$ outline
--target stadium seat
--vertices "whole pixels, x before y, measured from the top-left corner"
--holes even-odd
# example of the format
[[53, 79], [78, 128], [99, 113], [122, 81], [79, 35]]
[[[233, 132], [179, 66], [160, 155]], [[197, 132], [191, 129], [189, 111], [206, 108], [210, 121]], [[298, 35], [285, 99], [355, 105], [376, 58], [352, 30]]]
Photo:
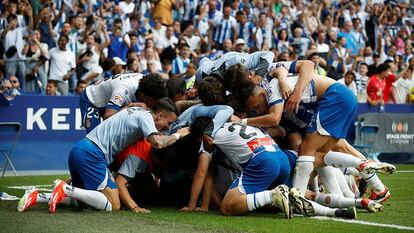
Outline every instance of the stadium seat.
[[369, 124], [365, 123], [362, 121], [358, 121], [356, 127], [356, 138], [354, 146], [357, 149], [362, 153], [369, 159], [375, 160], [378, 161], [378, 155], [379, 153], [372, 150], [374, 145], [379, 127], [378, 125], [374, 124]]
[[21, 126], [22, 125], [18, 122], [0, 122], [0, 153], [4, 156], [5, 160], [5, 164], [3, 168], [2, 178], [3, 177], [4, 177], [7, 167], [10, 165], [15, 175], [17, 175], [17, 173], [11, 159], [12, 155], [14, 149], [20, 134]]

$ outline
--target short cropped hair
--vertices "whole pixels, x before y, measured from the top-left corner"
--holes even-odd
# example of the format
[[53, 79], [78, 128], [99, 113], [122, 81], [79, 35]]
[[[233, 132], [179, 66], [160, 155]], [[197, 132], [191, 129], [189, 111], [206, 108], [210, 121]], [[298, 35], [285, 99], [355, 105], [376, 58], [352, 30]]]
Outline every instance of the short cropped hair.
[[198, 87], [198, 91], [199, 97], [203, 104], [207, 106], [222, 104], [224, 100], [225, 96], [225, 91], [223, 86], [222, 83], [215, 78], [211, 76], [207, 76], [207, 77], [203, 79], [200, 83]]
[[159, 99], [166, 97], [167, 97], [167, 90], [166, 88], [164, 79], [162, 79], [160, 75], [156, 73], [157, 74], [149, 74], [145, 76], [141, 79], [139, 83], [139, 87], [136, 93], [135, 94], [137, 97], [138, 93], [141, 93], [147, 96], [152, 97]]
[[174, 102], [168, 98], [163, 98], [159, 100], [158, 100], [156, 104], [151, 108], [152, 112], [156, 113], [161, 112], [170, 112], [176, 114], [178, 117], [180, 113], [177, 108]]

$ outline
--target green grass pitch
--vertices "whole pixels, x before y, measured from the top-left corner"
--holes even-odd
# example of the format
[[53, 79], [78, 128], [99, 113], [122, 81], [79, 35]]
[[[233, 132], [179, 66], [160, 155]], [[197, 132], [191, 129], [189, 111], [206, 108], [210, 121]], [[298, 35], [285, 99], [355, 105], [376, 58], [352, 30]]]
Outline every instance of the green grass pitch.
[[[364, 210], [358, 210], [357, 220], [363, 221], [363, 225], [349, 222], [340, 222], [295, 216], [292, 220], [283, 219], [281, 214], [271, 213], [251, 213], [245, 216], [233, 217], [221, 216], [219, 212], [213, 211], [206, 213], [187, 213], [179, 212], [179, 208], [164, 208], [156, 207], [150, 208], [152, 214], [135, 214], [126, 210], [118, 212], [101, 212], [88, 209], [78, 210], [71, 208], [58, 208], [57, 213], [53, 215], [48, 212], [48, 206], [40, 204], [23, 213], [18, 213], [16, 209], [17, 201], [0, 201], [0, 232], [117, 232], [144, 232], [148, 233], [157, 232], [290, 232], [294, 233], [323, 232], [342, 232], [351, 233], [362, 232], [366, 233], [391, 232], [414, 232], [413, 230], [403, 230], [381, 226], [369, 226], [366, 222], [382, 224], [390, 224], [414, 228], [414, 190], [412, 185], [414, 181], [414, 165], [399, 165], [398, 170], [410, 171], [397, 173], [387, 176], [381, 176], [382, 180], [389, 188], [392, 194], [391, 199], [386, 202], [384, 212], [378, 213], [369, 213]], [[32, 185], [41, 185], [50, 184], [53, 179], [58, 177], [64, 179], [68, 176], [27, 176], [25, 177], [10, 177], [0, 178], [0, 191], [21, 197], [24, 190], [7, 188], [11, 186]]]

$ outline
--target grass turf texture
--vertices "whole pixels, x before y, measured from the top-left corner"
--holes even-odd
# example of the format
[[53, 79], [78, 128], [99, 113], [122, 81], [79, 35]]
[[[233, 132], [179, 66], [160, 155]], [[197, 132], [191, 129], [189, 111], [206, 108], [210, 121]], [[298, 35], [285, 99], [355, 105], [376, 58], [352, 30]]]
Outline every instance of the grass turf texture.
[[[48, 212], [48, 205], [40, 204], [23, 213], [18, 213], [16, 209], [17, 201], [0, 201], [0, 232], [148, 232], [275, 232], [299, 232], [303, 233], [312, 232], [353, 232], [400, 232], [407, 231], [397, 229], [329, 221], [323, 221], [311, 218], [295, 217], [291, 220], [283, 219], [281, 214], [267, 213], [251, 213], [244, 216], [232, 217], [221, 216], [217, 211], [211, 211], [207, 213], [189, 213], [179, 212], [177, 208], [165, 208], [155, 207], [151, 208], [152, 214], [135, 214], [126, 210], [118, 212], [102, 212], [88, 209], [78, 210], [71, 208], [58, 208], [57, 213], [53, 215]], [[385, 204], [384, 212], [373, 214], [363, 210], [358, 210], [358, 220], [384, 224], [393, 224], [414, 227], [414, 219], [411, 212], [414, 207], [414, 193], [411, 185], [414, 175], [414, 165], [400, 165], [397, 170], [412, 170], [413, 173], [397, 173], [387, 176], [381, 176], [382, 180], [391, 190], [392, 196]], [[24, 177], [10, 177], [0, 178], [0, 191], [21, 197], [24, 191], [15, 189], [8, 189], [9, 186], [32, 185], [50, 184], [57, 176], [28, 176]], [[69, 178], [61, 175], [59, 178], [64, 179]]]

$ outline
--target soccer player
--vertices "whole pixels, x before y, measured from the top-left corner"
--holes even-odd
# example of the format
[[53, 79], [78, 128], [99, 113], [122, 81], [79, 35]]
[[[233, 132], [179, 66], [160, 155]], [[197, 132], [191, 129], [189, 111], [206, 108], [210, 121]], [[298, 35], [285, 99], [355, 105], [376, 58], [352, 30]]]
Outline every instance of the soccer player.
[[[225, 195], [220, 208], [221, 212], [225, 215], [239, 215], [256, 209], [266, 205], [272, 204], [278, 206], [283, 212], [286, 218], [291, 218], [289, 202], [289, 190], [286, 185], [281, 185], [271, 190], [267, 190], [274, 182], [278, 184], [287, 184], [290, 174], [291, 168], [289, 158], [280, 150], [273, 140], [268, 135], [258, 128], [243, 125], [239, 123], [225, 123], [213, 134], [214, 126], [213, 122], [208, 118], [198, 118], [191, 127], [192, 134], [199, 138], [208, 135], [212, 137], [212, 143], [218, 147], [233, 161], [243, 167], [243, 170], [240, 178], [235, 180]], [[198, 167], [193, 182], [190, 201], [188, 207], [185, 207], [181, 210], [194, 210], [200, 192], [203, 186], [205, 175], [212, 157], [211, 152], [207, 152], [207, 147], [202, 146]]]
[[[278, 81], [272, 79], [269, 84], [273, 91], [271, 92], [261, 87], [254, 85], [244, 89], [245, 91], [247, 110], [255, 113], [258, 117], [243, 119], [242, 122], [252, 125], [263, 126], [272, 126], [279, 121], [284, 108], [297, 114], [302, 114], [313, 110], [312, 117], [308, 126], [305, 138], [300, 147], [298, 160], [296, 165], [294, 183], [294, 187], [298, 187], [303, 195], [305, 192], [308, 182], [310, 173], [313, 169], [315, 164], [318, 168], [327, 165], [333, 165], [337, 167], [357, 167], [362, 171], [370, 171], [375, 170], [380, 172], [389, 173], [394, 171], [395, 167], [391, 165], [383, 163], [366, 162], [361, 159], [350, 156], [337, 152], [327, 153], [334, 147], [338, 142], [340, 138], [344, 138], [349, 127], [354, 118], [356, 107], [355, 97], [350, 91], [329, 78], [312, 73], [310, 68], [308, 71], [311, 75], [295, 75], [288, 78], [288, 74], [297, 71], [296, 65], [296, 62], [275, 63], [274, 68], [270, 68], [268, 76], [286, 79], [289, 88], [294, 90], [290, 96], [287, 104], [283, 106], [284, 100], [280, 93], [284, 91], [279, 91]], [[315, 152], [323, 152], [326, 156], [315, 157]], [[270, 107], [273, 108], [273, 117], [269, 117]], [[302, 111], [298, 113], [300, 102], [303, 107]], [[301, 72], [307, 72], [304, 68]]]
[[[82, 124], [86, 129], [89, 134], [97, 125], [101, 123], [101, 116], [104, 120], [117, 113], [123, 106], [140, 106], [151, 107], [157, 100], [167, 96], [165, 81], [158, 75], [148, 75], [144, 77], [139, 73], [133, 73], [129, 74], [125, 74], [115, 75], [102, 81], [87, 87], [84, 92], [82, 92], [80, 100], [80, 106], [82, 118]], [[142, 103], [139, 104], [130, 104], [137, 101]]]
[[199, 62], [198, 67], [196, 74], [196, 78], [197, 82], [201, 82], [202, 79], [207, 76], [213, 76], [218, 78], [223, 82], [225, 70], [231, 66], [237, 64], [241, 64], [245, 66], [248, 70], [253, 71], [260, 76], [264, 76], [269, 66], [273, 61], [274, 57], [274, 53], [267, 51], [262, 51], [258, 52], [255, 52], [251, 54], [234, 52], [229, 52], [225, 54], [218, 59], [213, 61], [206, 57]]
[[[105, 121], [88, 134], [85, 138], [76, 144], [71, 151], [69, 155], [69, 168], [72, 179], [72, 185], [67, 184], [63, 181], [55, 179], [53, 192], [49, 204], [51, 213], [56, 212], [56, 205], [62, 201], [65, 197], [69, 197], [73, 198], [99, 210], [111, 211], [119, 210], [120, 204], [118, 189], [107, 167], [121, 151], [129, 145], [139, 140], [146, 139], [154, 149], [166, 148], [176, 142], [179, 138], [189, 134], [189, 128], [182, 128], [172, 135], [168, 136], [160, 135], [159, 132], [168, 129], [172, 123], [176, 120], [178, 113], [174, 104], [168, 99], [161, 99], [148, 111], [138, 107], [130, 107], [121, 111], [113, 117]], [[29, 204], [23, 206], [30, 206], [30, 202]]]

